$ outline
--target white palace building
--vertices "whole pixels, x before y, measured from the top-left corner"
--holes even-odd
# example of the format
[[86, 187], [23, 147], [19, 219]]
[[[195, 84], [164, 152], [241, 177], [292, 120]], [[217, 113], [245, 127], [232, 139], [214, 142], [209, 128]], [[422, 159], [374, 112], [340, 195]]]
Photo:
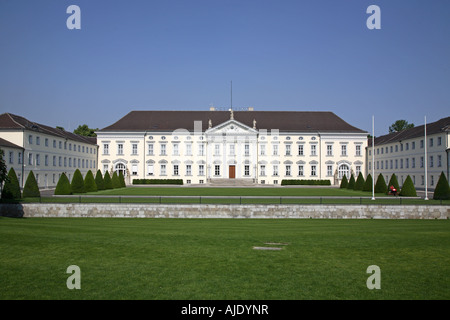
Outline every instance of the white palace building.
[[134, 179], [182, 179], [185, 184], [230, 183], [253, 184], [280, 184], [283, 179], [328, 179], [333, 184], [339, 184], [343, 175], [358, 175], [360, 171], [366, 176], [365, 150], [367, 146], [367, 132], [352, 126], [331, 112], [261, 111], [248, 110], [244, 111], [219, 111], [212, 108], [208, 111], [132, 111], [113, 124], [97, 132], [98, 156], [98, 167], [103, 171], [123, 171], [128, 184]]

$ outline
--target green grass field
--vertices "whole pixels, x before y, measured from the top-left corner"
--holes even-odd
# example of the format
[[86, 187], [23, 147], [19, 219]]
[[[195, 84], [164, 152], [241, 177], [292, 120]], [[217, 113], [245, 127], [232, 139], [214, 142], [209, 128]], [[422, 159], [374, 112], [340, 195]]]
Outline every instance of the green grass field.
[[[156, 299], [160, 300], [261, 299], [289, 300], [310, 299], [450, 299], [450, 220], [333, 220], [185, 219], [31, 218], [0, 218], [0, 268], [2, 272], [0, 279], [0, 299]], [[81, 268], [81, 290], [68, 290], [66, 268], [75, 264]], [[369, 275], [366, 271], [369, 265], [378, 265], [381, 271], [381, 289], [369, 290], [365, 284]], [[253, 246], [270, 246], [266, 242], [284, 243], [280, 251], [253, 250]]]

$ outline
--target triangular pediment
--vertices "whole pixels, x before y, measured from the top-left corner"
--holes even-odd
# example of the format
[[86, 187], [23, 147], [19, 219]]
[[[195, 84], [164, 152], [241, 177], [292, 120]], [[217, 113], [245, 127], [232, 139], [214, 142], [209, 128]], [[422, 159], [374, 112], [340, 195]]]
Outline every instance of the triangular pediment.
[[252, 135], [257, 134], [257, 130], [254, 129], [240, 122], [233, 119], [231, 119], [211, 128], [205, 131], [206, 134], [211, 135]]

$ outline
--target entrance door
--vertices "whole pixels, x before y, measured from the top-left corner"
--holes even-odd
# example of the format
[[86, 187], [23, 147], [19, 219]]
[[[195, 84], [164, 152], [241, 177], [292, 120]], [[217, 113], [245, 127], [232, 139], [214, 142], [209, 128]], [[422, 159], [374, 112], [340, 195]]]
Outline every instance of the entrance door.
[[234, 179], [235, 177], [235, 167], [234, 165], [230, 165], [229, 168], [229, 177], [230, 179]]

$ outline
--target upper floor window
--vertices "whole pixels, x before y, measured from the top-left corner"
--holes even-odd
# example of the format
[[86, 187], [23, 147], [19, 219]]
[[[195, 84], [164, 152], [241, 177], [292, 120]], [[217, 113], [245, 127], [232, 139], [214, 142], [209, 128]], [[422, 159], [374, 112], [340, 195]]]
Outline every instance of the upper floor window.
[[138, 153], [138, 145], [136, 144], [132, 144], [132, 153], [133, 155], [137, 155]]
[[356, 150], [356, 156], [361, 156], [361, 145], [357, 145], [355, 146]]
[[118, 147], [117, 154], [119, 155], [123, 155], [123, 143], [122, 145], [121, 143], [116, 146]]
[[28, 139], [29, 144], [33, 144], [33, 138], [31, 134], [30, 136], [29, 134]]
[[342, 156], [346, 156], [347, 154], [347, 145], [343, 144], [345, 145], [341, 145], [341, 154]]
[[327, 154], [328, 156], [332, 156], [333, 154], [333, 149], [332, 147], [334, 146], [330, 145], [327, 145]]
[[311, 146], [311, 155], [314, 156], [316, 155], [316, 146], [317, 145], [313, 144]]
[[104, 155], [108, 155], [109, 153], [109, 144], [105, 144], [107, 143], [103, 144], [103, 153]]

